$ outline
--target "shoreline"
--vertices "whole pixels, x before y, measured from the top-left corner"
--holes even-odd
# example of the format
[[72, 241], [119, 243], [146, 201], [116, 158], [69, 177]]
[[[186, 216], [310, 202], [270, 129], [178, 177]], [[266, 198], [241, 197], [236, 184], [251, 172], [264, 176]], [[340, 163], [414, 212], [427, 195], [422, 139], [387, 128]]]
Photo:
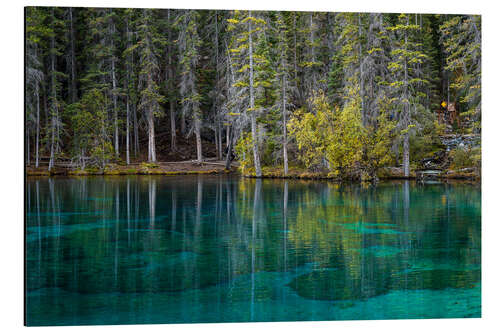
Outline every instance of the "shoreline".
[[[359, 180], [342, 180], [336, 177], [323, 172], [309, 172], [302, 170], [295, 170], [284, 176], [282, 169], [263, 172], [262, 176], [258, 177], [253, 174], [239, 171], [237, 166], [233, 165], [230, 170], [226, 170], [223, 165], [215, 163], [206, 163], [196, 164], [187, 162], [161, 162], [153, 167], [149, 164], [122, 166], [115, 165], [105, 170], [97, 170], [93, 169], [79, 170], [57, 167], [50, 172], [45, 168], [36, 168], [26, 167], [26, 177], [81, 176], [116, 176], [149, 175], [176, 176], [185, 175], [204, 175], [227, 174], [238, 174], [246, 178], [277, 179], [312, 180], [324, 180], [340, 182], [363, 182]], [[449, 170], [440, 171], [439, 173], [426, 176], [422, 171], [412, 171], [409, 177], [406, 177], [396, 170], [398, 168], [388, 168], [381, 170], [378, 176], [378, 181], [405, 180], [435, 180], [439, 181], [456, 180], [461, 180], [481, 183], [481, 177], [473, 172], [464, 172]]]
[[236, 172], [237, 168], [235, 165], [232, 165], [230, 170], [226, 170], [223, 163], [219, 161], [206, 161], [201, 163], [197, 163], [193, 161], [181, 161], [177, 162], [139, 163], [134, 163], [127, 165], [110, 164], [105, 169], [101, 170], [96, 168], [76, 169], [66, 166], [57, 165], [49, 172], [47, 167], [34, 168], [29, 166], [25, 167], [25, 175], [28, 177], [43, 176], [47, 177], [58, 176], [103, 176], [126, 175], [178, 175], [201, 174], [224, 174]]
[[[442, 181], [451, 180], [463, 180], [481, 183], [481, 176], [473, 171], [467, 170], [467, 172], [452, 170], [441, 170], [438, 172], [430, 174], [425, 173], [426, 170], [411, 171], [409, 176], [405, 177], [399, 168], [386, 167], [378, 172], [377, 177], [379, 181], [402, 180], [438, 180]], [[242, 176], [247, 178], [278, 179], [321, 180], [327, 180], [341, 182], [363, 182], [362, 180], [343, 180], [324, 172], [309, 172], [301, 170], [290, 171], [288, 175], [284, 175], [281, 169], [277, 170], [263, 171], [262, 177], [258, 177], [254, 174], [241, 172]], [[371, 182], [373, 180], [368, 180], [364, 182]]]

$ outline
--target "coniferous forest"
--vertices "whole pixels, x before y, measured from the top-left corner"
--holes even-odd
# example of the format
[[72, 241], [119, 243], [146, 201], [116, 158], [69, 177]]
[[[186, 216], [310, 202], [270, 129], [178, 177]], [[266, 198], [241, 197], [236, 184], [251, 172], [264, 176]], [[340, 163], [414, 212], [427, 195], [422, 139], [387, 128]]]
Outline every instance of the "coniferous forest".
[[482, 26], [480, 15], [170, 9], [25, 7], [25, 163], [24, 202], [24, 318], [26, 326], [140, 324], [458, 318], [482, 318], [481, 106]]
[[220, 162], [227, 170], [237, 166], [244, 174], [256, 176], [303, 174], [325, 174], [333, 178], [370, 180], [387, 175], [409, 177], [424, 169], [446, 170], [459, 174], [480, 174], [481, 88], [481, 16], [458, 15], [198, 10], [26, 7], [25, 12], [25, 120], [26, 164], [32, 172], [52, 172], [64, 166], [75, 172], [87, 172], [155, 170], [162, 162], [189, 161], [197, 165]]

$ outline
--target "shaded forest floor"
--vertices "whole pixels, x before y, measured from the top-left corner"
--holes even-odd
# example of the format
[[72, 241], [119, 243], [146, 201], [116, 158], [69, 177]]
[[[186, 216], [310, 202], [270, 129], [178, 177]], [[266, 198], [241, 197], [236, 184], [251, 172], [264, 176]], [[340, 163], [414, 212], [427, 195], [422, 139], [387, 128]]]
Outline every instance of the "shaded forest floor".
[[[230, 170], [225, 170], [225, 160], [217, 160], [216, 147], [214, 143], [207, 140], [202, 140], [203, 163], [196, 163], [196, 143], [194, 134], [187, 138], [178, 131], [176, 141], [176, 150], [171, 150], [171, 135], [167, 132], [156, 136], [157, 163], [147, 163], [147, 152], [142, 152], [135, 155], [131, 150], [131, 162], [128, 166], [124, 161], [124, 156], [117, 162], [108, 164], [104, 170], [90, 167], [84, 170], [74, 167], [68, 159], [61, 158], [55, 165], [53, 169], [49, 173], [48, 166], [49, 156], [42, 156], [39, 168], [35, 168], [33, 162], [26, 167], [26, 175], [31, 176], [74, 175], [80, 176], [87, 175], [131, 175], [135, 174], [142, 175], [167, 175], [200, 174], [228, 173], [237, 171], [238, 162], [233, 162]], [[143, 138], [138, 142], [141, 147], [147, 146], [147, 139]]]
[[56, 165], [50, 173], [46, 166], [37, 168], [31, 167], [26, 167], [26, 175], [31, 176], [72, 175], [76, 176], [95, 175], [172, 175], [195, 174], [211, 174], [236, 172], [237, 166], [233, 163], [231, 170], [225, 170], [225, 161], [219, 161], [212, 159], [206, 160], [200, 164], [195, 161], [168, 162], [148, 163], [132, 163], [128, 165], [109, 164], [104, 170], [89, 168], [84, 170], [71, 168], [64, 166]]

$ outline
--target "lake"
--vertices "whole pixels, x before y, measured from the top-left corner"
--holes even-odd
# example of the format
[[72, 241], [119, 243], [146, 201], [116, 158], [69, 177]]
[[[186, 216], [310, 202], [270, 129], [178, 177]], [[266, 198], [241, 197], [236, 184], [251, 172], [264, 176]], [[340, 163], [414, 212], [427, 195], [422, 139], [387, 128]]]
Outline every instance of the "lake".
[[479, 185], [460, 183], [419, 183], [408, 181], [380, 183], [376, 186], [340, 185], [328, 181], [268, 180], [247, 179], [229, 175], [194, 176], [135, 176], [64, 178], [28, 178], [26, 182], [26, 322], [28, 326], [119, 324], [388, 319], [415, 318], [460, 318], [481, 316], [481, 190]]

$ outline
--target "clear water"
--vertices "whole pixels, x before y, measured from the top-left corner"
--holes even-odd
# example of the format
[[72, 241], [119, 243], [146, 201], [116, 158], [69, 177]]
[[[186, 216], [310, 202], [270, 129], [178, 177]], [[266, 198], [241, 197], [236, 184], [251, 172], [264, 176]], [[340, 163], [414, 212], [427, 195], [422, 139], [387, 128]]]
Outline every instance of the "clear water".
[[28, 179], [26, 185], [26, 325], [69, 325], [264, 321], [337, 320], [481, 317], [481, 199], [479, 186], [467, 184], [418, 184], [410, 182], [382, 183], [375, 187], [357, 185], [341, 186], [325, 181], [257, 180], [226, 176], [195, 176], [175, 177], [145, 176], [119, 177], [55, 178]]

